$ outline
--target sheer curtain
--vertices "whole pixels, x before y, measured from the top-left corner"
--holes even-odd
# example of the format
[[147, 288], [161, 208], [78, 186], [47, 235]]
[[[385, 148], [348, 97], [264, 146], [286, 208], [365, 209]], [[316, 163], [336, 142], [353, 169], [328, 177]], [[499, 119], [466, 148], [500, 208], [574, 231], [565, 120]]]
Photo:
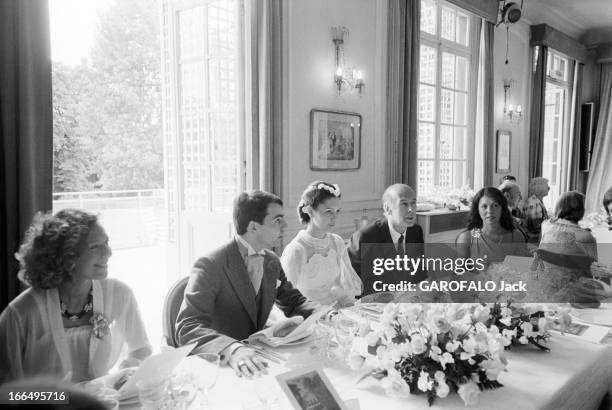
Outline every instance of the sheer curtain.
[[595, 141], [591, 160], [592, 166], [588, 179], [587, 185], [586, 202], [587, 212], [594, 212], [598, 210], [602, 207], [603, 196], [606, 190], [612, 187], [612, 169], [610, 165], [612, 156], [612, 63], [602, 64], [600, 96], [600, 106], [595, 137]]
[[246, 52], [246, 108], [247, 112], [246, 145], [248, 175], [247, 188], [267, 190], [281, 196], [282, 146], [282, 41], [282, 0], [255, 0], [246, 3], [246, 15], [250, 17], [245, 23], [247, 35]]
[[387, 100], [386, 104], [387, 108], [386, 127], [389, 144], [389, 157], [392, 164], [388, 183], [404, 182], [416, 190], [417, 182], [418, 90], [420, 36], [420, 0], [389, 0], [388, 16]]
[[51, 69], [48, 6], [47, 0], [1, 0], [0, 6], [0, 92], [0, 310], [19, 293], [19, 285], [16, 276], [18, 266], [13, 256], [18, 247], [24, 231], [30, 223], [35, 212], [50, 210], [52, 203], [52, 165], [53, 141]]

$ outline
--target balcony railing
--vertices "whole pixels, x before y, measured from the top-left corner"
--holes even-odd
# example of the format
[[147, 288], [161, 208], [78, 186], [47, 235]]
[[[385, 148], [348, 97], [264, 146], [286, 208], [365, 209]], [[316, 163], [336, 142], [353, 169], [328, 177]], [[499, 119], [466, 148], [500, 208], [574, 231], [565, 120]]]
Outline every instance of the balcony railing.
[[165, 201], [165, 191], [161, 189], [146, 189], [140, 190], [69, 192], [53, 193], [53, 212], [67, 208], [78, 208], [88, 210], [99, 214], [101, 224], [108, 233], [112, 249], [130, 248], [156, 245], [166, 240], [167, 234], [167, 215]]

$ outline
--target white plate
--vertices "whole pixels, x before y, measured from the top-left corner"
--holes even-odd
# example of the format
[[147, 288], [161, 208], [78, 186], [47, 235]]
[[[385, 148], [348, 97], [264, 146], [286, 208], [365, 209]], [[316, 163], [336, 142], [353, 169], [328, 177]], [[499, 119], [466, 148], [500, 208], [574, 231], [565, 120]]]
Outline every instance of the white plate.
[[571, 314], [576, 318], [587, 323], [605, 326], [612, 326], [612, 303], [602, 303], [600, 307], [596, 309], [573, 309]]

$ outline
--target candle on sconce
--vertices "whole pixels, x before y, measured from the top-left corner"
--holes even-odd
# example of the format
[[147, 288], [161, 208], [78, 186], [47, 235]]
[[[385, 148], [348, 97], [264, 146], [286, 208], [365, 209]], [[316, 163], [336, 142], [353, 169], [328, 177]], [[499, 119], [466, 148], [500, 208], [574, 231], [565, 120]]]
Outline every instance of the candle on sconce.
[[522, 113], [522, 107], [521, 105], [517, 105], [516, 110], [517, 113]]
[[513, 112], [514, 111], [514, 107], [511, 103], [508, 107], [509, 112]]
[[340, 67], [338, 67], [336, 71], [336, 76], [338, 77], [342, 77], [343, 71], [342, 73], [342, 68]]
[[359, 69], [356, 74], [356, 79], [360, 81], [363, 79], [362, 74], [362, 73]]

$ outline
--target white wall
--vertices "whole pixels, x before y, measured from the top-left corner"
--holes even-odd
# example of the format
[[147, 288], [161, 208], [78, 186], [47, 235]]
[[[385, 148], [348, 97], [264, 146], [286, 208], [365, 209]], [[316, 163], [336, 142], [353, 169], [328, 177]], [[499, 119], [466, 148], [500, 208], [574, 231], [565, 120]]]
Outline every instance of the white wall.
[[[506, 56], [506, 29], [504, 24], [495, 30], [494, 59], [494, 88], [495, 92], [494, 107], [494, 118], [495, 130], [508, 130], [512, 132], [511, 147], [511, 165], [510, 174], [516, 176], [524, 196], [527, 194], [529, 154], [529, 123], [531, 91], [531, 74], [530, 69], [531, 63], [529, 41], [530, 29], [527, 24], [520, 22], [511, 26], [509, 32], [509, 42], [508, 65], [505, 64]], [[504, 79], [513, 79], [509, 100], [515, 106], [521, 103], [523, 110], [523, 120], [518, 124], [511, 123], [503, 119], [504, 90], [503, 85]], [[498, 183], [503, 174], [494, 173], [494, 186]], [[492, 140], [495, 141], [495, 135], [491, 135]], [[495, 166], [495, 158], [492, 165]]]
[[[284, 9], [284, 87], [283, 194], [289, 227], [286, 234], [286, 244], [300, 228], [295, 210], [301, 194], [307, 184], [315, 180], [323, 180], [339, 184], [342, 191], [342, 212], [337, 229], [338, 233], [346, 235], [354, 230], [354, 219], [361, 217], [362, 209], [368, 207], [370, 219], [378, 216], [385, 181], [384, 108], [386, 56], [386, 0], [288, 0]], [[310, 112], [313, 108], [326, 109], [359, 113], [362, 117], [361, 154], [361, 168], [355, 171], [312, 171], [309, 164]], [[362, 98], [355, 92], [338, 95], [333, 81], [334, 73], [334, 48], [330, 29], [335, 26], [346, 26], [350, 33], [345, 39], [344, 55], [347, 65], [357, 67], [362, 71], [366, 87]]]

